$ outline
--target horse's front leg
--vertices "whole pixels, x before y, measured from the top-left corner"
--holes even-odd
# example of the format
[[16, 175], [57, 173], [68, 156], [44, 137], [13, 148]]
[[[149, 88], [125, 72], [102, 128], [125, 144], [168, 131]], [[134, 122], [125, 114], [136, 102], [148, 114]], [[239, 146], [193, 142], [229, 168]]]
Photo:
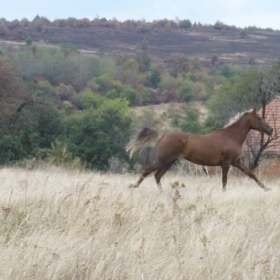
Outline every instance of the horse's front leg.
[[226, 187], [228, 174], [229, 170], [231, 164], [230, 161], [225, 161], [221, 163], [222, 173], [222, 179], [223, 187], [223, 191], [226, 191]]
[[255, 180], [256, 183], [262, 188], [266, 191], [270, 191], [271, 189], [266, 187], [263, 183], [259, 181], [257, 177], [248, 169], [249, 168], [245, 166], [241, 160], [239, 160], [234, 166], [241, 170], [243, 172], [248, 176], [254, 180]]

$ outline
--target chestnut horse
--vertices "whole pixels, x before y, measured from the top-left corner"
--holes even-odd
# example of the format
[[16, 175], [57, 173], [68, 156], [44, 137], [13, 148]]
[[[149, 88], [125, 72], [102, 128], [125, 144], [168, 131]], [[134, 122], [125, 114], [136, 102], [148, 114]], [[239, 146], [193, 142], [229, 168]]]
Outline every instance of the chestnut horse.
[[263, 119], [256, 113], [256, 108], [242, 114], [239, 118], [229, 125], [222, 129], [218, 129], [207, 135], [195, 135], [183, 132], [179, 132], [161, 133], [146, 127], [134, 136], [126, 146], [126, 151], [130, 153], [130, 159], [136, 151], [141, 148], [157, 144], [158, 148], [158, 157], [156, 162], [146, 168], [135, 185], [133, 184], [129, 187], [139, 187], [144, 178], [154, 171], [156, 171], [155, 178], [157, 185], [161, 190], [161, 185], [160, 181], [162, 177], [170, 168], [177, 159], [182, 158], [199, 165], [208, 166], [221, 166], [222, 170], [222, 175], [223, 191], [226, 190], [228, 172], [231, 165], [238, 168], [251, 178], [255, 180], [258, 185], [265, 190], [270, 190], [263, 185], [258, 179], [244, 164], [241, 159], [241, 148], [248, 134], [251, 129], [256, 130], [271, 135], [273, 128]]

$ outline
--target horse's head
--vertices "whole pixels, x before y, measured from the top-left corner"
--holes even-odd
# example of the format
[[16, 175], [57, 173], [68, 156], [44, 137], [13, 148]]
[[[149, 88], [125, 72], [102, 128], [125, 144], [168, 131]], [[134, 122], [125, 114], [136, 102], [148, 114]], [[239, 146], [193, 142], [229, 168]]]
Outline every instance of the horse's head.
[[251, 129], [266, 133], [267, 135], [271, 135], [273, 131], [273, 129], [262, 117], [257, 114], [256, 109], [255, 107], [249, 114], [250, 114], [250, 127]]

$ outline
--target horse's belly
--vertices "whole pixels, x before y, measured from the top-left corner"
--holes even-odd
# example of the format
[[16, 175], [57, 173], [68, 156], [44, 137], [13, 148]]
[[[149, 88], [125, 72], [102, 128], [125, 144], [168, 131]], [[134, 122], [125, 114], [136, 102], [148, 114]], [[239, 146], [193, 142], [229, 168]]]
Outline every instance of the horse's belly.
[[221, 162], [221, 158], [220, 154], [216, 153], [206, 152], [208, 153], [203, 153], [200, 151], [196, 151], [198, 152], [194, 152], [190, 153], [184, 157], [187, 160], [193, 163], [201, 165], [211, 166], [215, 166], [220, 165]]
[[187, 160], [193, 163], [201, 165], [210, 166], [219, 166], [220, 164], [220, 160], [212, 160], [214, 159], [206, 160], [195, 159], [189, 158], [184, 158]]

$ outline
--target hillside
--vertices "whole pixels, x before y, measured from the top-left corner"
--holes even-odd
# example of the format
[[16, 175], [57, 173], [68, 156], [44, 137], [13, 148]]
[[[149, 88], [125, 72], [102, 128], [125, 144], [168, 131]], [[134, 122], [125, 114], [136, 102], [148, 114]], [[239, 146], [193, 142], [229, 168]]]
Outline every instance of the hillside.
[[[67, 42], [75, 44], [78, 48], [83, 49], [85, 53], [93, 55], [97, 53], [109, 54], [118, 53], [126, 54], [131, 56], [135, 55], [136, 47], [138, 43], [145, 39], [148, 41], [150, 54], [155, 61], [167, 62], [169, 57], [175, 53], [181, 53], [190, 58], [199, 58], [204, 64], [204, 66], [209, 66], [214, 55], [218, 57], [220, 63], [230, 63], [245, 67], [250, 63], [262, 65], [271, 63], [276, 60], [279, 55], [280, 31], [246, 30], [246, 31], [235, 28], [221, 29], [221, 30], [208, 27], [204, 27], [185, 29], [180, 28], [168, 30], [149, 30], [141, 31], [135, 28], [129, 28], [120, 26], [116, 27], [102, 27], [98, 26], [92, 27], [59, 27], [49, 26], [43, 33], [33, 28], [27, 27], [23, 27], [19, 30], [24, 34], [24, 38], [29, 37], [36, 41], [57, 45], [63, 42]], [[6, 36], [2, 34], [0, 40], [10, 40], [13, 36]]]
[[171, 123], [175, 115], [179, 115], [183, 117], [185, 116], [185, 112], [187, 108], [193, 108], [199, 111], [199, 119], [200, 123], [204, 122], [208, 115], [208, 110], [203, 102], [192, 102], [190, 106], [184, 103], [170, 102], [170, 103], [154, 105], [134, 107], [131, 109], [134, 115], [138, 118], [150, 112], [152, 115], [154, 120], [158, 121], [160, 125], [165, 129], [162, 130], [170, 130], [168, 129], [174, 130], [174, 127], [172, 127]]
[[[109, 170], [116, 159], [120, 161], [116, 165], [120, 173], [128, 165], [132, 170], [136, 164], [130, 161], [124, 148], [135, 131], [146, 126], [166, 131], [179, 130], [195, 134], [204, 134], [224, 126], [227, 120], [237, 113], [258, 105], [256, 93], [271, 80], [271, 85], [278, 90], [279, 64], [277, 64], [279, 31], [241, 30], [231, 27], [219, 29], [209, 26], [201, 26], [196, 28], [150, 29], [129, 28], [121, 25], [115, 26], [60, 27], [49, 24], [44, 30], [38, 30], [32, 21], [29, 26], [11, 27], [5, 34], [1, 32], [0, 63], [3, 91], [1, 102], [1, 122], [4, 128], [1, 132], [6, 137], [1, 137], [1, 164], [10, 164], [32, 158], [69, 164], [77, 161], [87, 168], [102, 170]], [[254, 71], [261, 65], [273, 63], [266, 71]], [[141, 163], [143, 167], [149, 164], [147, 157]], [[242, 67], [222, 63], [230, 62]], [[137, 113], [131, 115], [130, 110]], [[251, 67], [246, 71], [246, 65]]]

